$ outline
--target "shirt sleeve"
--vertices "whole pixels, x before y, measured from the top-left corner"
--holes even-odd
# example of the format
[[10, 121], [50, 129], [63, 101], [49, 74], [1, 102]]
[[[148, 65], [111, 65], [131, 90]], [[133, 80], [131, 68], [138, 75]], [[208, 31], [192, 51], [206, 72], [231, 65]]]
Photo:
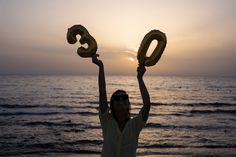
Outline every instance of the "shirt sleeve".
[[100, 109], [99, 110], [99, 117], [102, 128], [104, 128], [104, 126], [108, 120], [109, 118], [110, 113], [109, 112], [109, 108], [107, 108], [105, 112], [106, 113], [102, 113]]
[[135, 128], [137, 136], [138, 136], [144, 126], [145, 126], [146, 122], [146, 121], [143, 120], [142, 114], [142, 110], [140, 110], [139, 114], [135, 117], [134, 118]]

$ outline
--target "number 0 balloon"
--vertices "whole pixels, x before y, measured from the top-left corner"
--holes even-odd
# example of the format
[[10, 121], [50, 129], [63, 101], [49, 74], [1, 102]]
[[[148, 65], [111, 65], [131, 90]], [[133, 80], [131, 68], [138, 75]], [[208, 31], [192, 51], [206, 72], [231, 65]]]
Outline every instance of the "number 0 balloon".
[[[156, 64], [160, 58], [166, 46], [167, 41], [166, 37], [164, 33], [158, 30], [153, 30], [146, 34], [141, 43], [138, 51], [137, 58], [139, 62], [139, 64], [142, 64], [146, 66], [152, 66]], [[150, 45], [153, 40], [157, 40], [158, 42], [158, 43], [156, 47], [150, 57], [147, 57], [146, 55], [147, 51], [150, 46]]]

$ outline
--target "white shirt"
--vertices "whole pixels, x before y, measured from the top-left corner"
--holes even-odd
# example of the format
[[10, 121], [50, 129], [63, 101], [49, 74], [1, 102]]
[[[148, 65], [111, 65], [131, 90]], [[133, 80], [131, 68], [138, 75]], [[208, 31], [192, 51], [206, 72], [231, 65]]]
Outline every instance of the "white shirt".
[[138, 144], [138, 140], [139, 134], [144, 126], [146, 122], [143, 120], [141, 110], [138, 115], [131, 119], [127, 121], [127, 122], [122, 132], [120, 130], [118, 124], [109, 111], [109, 107], [103, 115], [100, 110], [99, 112], [99, 116], [102, 128], [103, 135], [104, 141], [102, 150], [101, 157], [136, 157], [136, 151]]

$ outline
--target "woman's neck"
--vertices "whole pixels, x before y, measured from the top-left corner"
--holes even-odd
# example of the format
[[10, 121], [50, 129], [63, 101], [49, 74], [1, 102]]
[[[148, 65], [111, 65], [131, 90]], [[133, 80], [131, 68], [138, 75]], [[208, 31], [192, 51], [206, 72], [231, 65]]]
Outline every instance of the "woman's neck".
[[122, 120], [117, 120], [120, 131], [122, 132], [126, 124], [130, 118], [128, 116], [126, 119]]

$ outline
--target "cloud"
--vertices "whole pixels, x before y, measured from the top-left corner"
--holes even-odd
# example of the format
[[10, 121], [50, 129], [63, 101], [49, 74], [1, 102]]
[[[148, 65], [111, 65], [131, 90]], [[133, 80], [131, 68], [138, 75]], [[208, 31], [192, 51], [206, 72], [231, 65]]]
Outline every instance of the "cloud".
[[100, 55], [101, 56], [105, 57], [103, 58], [105, 59], [114, 60], [114, 58], [125, 57], [131, 57], [136, 58], [137, 52], [135, 52], [132, 50], [127, 48], [123, 48], [119, 47], [120, 48], [114, 47], [102, 47], [100, 48], [99, 48], [98, 52]]

